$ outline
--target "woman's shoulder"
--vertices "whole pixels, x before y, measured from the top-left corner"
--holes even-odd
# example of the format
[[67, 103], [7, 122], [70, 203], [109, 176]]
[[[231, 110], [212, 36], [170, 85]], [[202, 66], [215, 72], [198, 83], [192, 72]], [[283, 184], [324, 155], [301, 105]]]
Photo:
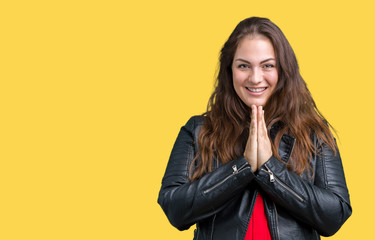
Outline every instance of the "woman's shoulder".
[[205, 118], [205, 116], [203, 115], [195, 115], [191, 117], [190, 118], [182, 128], [182, 130], [184, 130], [188, 132], [195, 138], [197, 138], [200, 131], [203, 125]]
[[195, 115], [191, 117], [190, 118], [185, 125], [188, 129], [194, 129], [198, 127], [201, 127], [203, 125], [205, 118], [205, 116], [203, 115]]

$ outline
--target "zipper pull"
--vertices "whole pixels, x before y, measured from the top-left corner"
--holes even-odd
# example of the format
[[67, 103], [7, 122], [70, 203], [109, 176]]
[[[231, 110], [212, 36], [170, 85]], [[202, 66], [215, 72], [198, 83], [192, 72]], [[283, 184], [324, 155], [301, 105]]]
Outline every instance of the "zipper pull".
[[270, 175], [270, 182], [274, 182], [275, 180], [275, 178], [273, 172], [271, 172], [270, 170], [268, 171]]
[[233, 167], [232, 165], [233, 173], [233, 174], [237, 174], [238, 172], [237, 166], [235, 164]]
[[275, 180], [275, 178], [273, 172], [265, 165], [266, 168], [268, 173], [270, 176], [270, 182], [274, 182]]

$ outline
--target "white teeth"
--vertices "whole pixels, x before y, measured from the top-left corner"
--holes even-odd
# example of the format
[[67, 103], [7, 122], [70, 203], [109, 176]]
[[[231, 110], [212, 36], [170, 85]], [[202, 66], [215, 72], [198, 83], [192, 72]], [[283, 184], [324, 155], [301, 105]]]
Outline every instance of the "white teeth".
[[247, 88], [249, 91], [254, 92], [260, 92], [266, 89], [267, 88]]

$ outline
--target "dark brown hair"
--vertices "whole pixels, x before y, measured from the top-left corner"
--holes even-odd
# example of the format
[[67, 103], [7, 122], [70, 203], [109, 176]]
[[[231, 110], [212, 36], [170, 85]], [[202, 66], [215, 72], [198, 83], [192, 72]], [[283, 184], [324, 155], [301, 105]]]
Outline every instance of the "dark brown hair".
[[314, 132], [318, 139], [335, 150], [335, 141], [331, 133], [328, 123], [319, 111], [299, 71], [299, 67], [294, 52], [285, 36], [279, 28], [267, 18], [252, 17], [244, 20], [238, 24], [221, 50], [220, 63], [215, 89], [209, 100], [203, 125], [198, 137], [199, 152], [195, 157], [191, 165], [191, 181], [201, 177], [206, 173], [212, 171], [213, 162], [216, 157], [222, 164], [242, 156], [248, 135], [251, 109], [239, 98], [234, 89], [232, 75], [232, 63], [238, 44], [244, 37], [258, 35], [267, 37], [271, 42], [275, 52], [277, 69], [279, 78], [276, 87], [264, 107], [265, 111], [265, 119], [268, 130], [277, 122], [281, 122], [281, 127], [272, 143], [273, 154], [279, 159], [278, 148], [282, 135], [286, 133], [295, 137], [296, 141], [288, 166], [289, 170], [301, 174], [310, 167], [309, 160], [316, 150], [311, 136]]

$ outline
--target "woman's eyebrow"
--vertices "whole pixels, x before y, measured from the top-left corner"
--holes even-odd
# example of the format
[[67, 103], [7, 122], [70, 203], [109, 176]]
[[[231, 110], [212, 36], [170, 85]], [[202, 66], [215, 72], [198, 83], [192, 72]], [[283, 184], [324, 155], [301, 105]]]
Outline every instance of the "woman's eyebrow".
[[239, 58], [234, 61], [241, 61], [246, 63], [251, 64], [249, 61]]
[[273, 58], [270, 58], [266, 59], [260, 62], [262, 63], [272, 60], [276, 60]]
[[[246, 63], [251, 64], [250, 62], [244, 59], [240, 58], [234, 60], [237, 61], [241, 61]], [[271, 60], [276, 60], [273, 58], [269, 58], [264, 60], [263, 60], [259, 63], [263, 63]]]

